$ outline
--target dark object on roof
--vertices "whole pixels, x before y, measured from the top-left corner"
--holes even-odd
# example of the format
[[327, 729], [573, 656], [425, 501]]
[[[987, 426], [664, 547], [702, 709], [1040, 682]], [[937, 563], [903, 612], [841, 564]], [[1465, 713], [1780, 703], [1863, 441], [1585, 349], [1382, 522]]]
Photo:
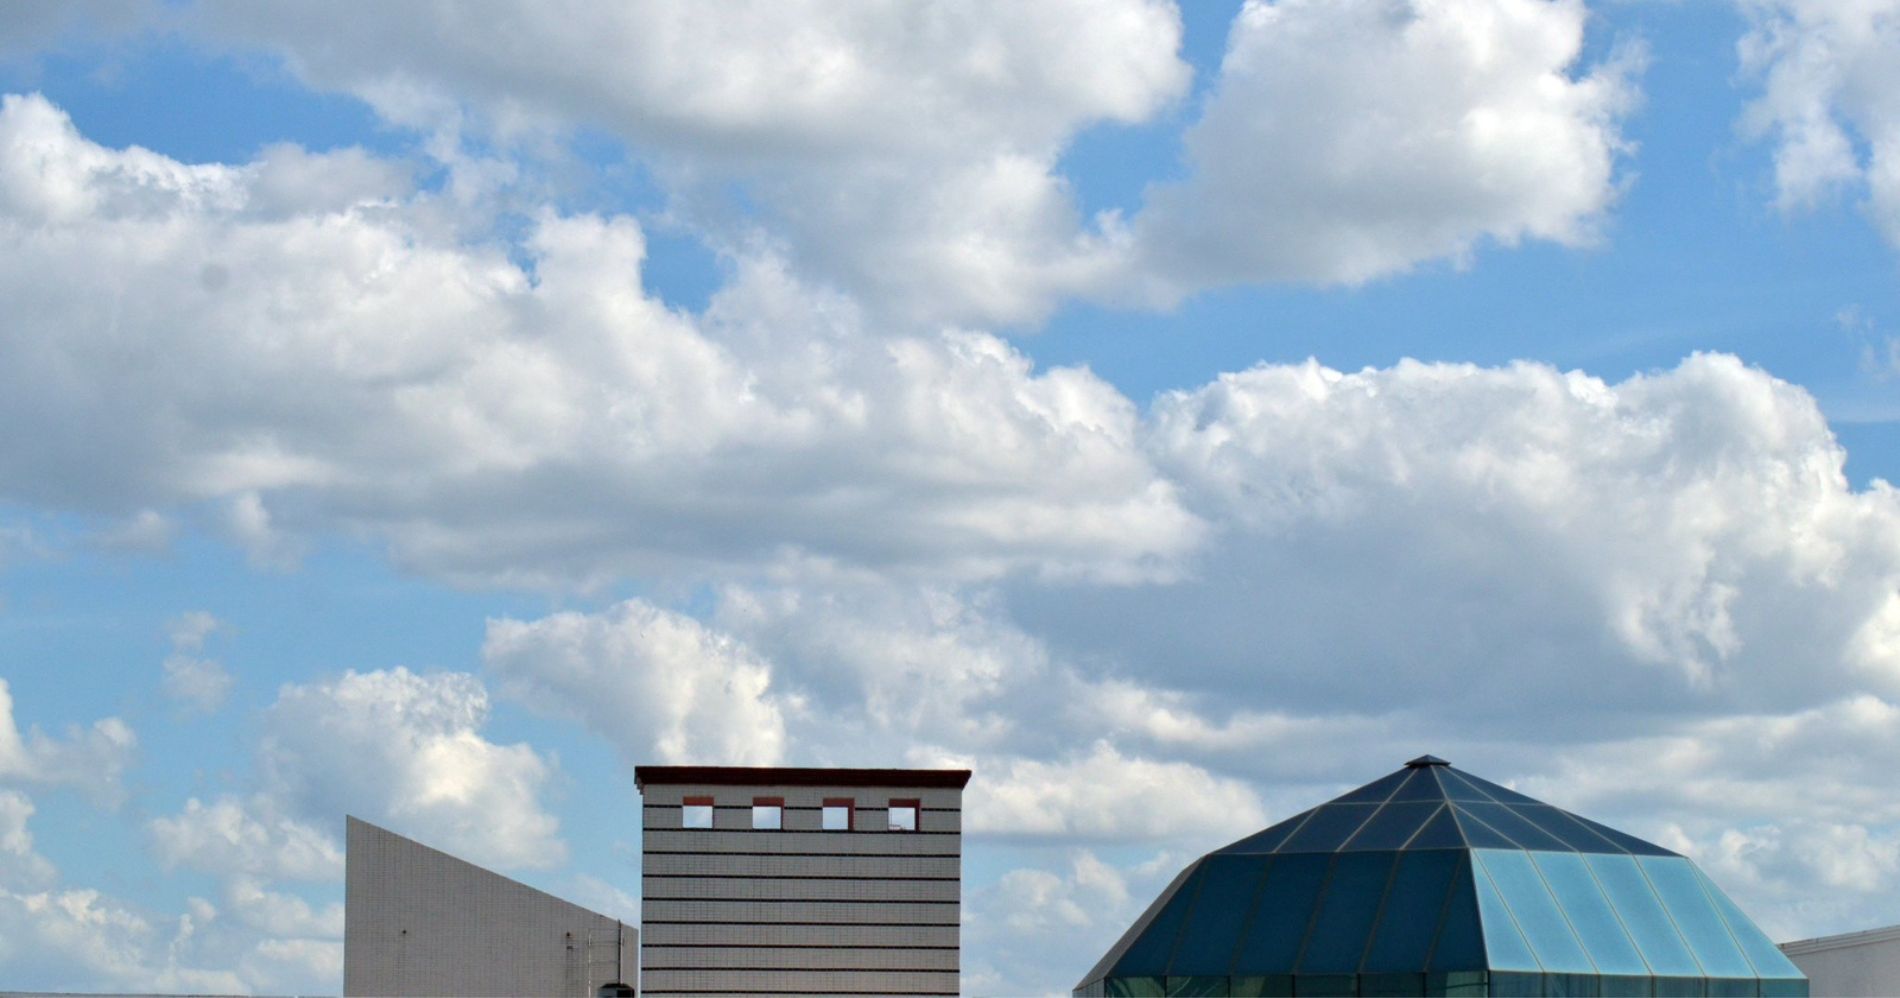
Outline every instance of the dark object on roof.
[[1425, 755], [1405, 768], [1209, 854], [1185, 869], [1076, 988], [1076, 995], [1589, 995], [1806, 996], [1808, 982], [1753, 923], [1684, 856], [1468, 774]]

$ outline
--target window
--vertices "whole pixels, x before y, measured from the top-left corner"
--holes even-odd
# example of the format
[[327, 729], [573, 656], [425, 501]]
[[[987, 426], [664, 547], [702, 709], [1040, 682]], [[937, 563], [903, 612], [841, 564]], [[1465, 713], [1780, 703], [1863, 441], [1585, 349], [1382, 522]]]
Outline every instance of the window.
[[888, 812], [888, 829], [892, 831], [917, 831], [919, 822], [920, 801], [914, 800], [890, 800]]
[[850, 799], [824, 799], [822, 811], [822, 829], [829, 831], [851, 831], [854, 825], [854, 801]]
[[682, 827], [690, 829], [709, 829], [713, 827], [713, 797], [686, 797], [682, 805]]
[[753, 801], [752, 814], [752, 828], [757, 829], [782, 829], [784, 798], [755, 797]]

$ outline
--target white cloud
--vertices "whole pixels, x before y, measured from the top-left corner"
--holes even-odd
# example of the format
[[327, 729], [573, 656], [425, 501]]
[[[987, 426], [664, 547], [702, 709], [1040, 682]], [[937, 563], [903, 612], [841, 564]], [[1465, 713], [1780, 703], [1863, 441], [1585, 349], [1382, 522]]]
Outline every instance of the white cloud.
[[1890, 243], [1900, 246], [1900, 1], [1883, 0], [1743, 0], [1751, 29], [1738, 45], [1745, 70], [1762, 82], [1761, 94], [1748, 106], [1744, 123], [1755, 135], [1773, 139], [1777, 204], [1784, 210], [1802, 210], [1843, 194], [1865, 195], [1867, 211]]
[[966, 969], [963, 989], [970, 994], [1065, 994], [1189, 858], [1166, 851], [1127, 865], [1104, 859], [1091, 849], [1075, 849], [1045, 860], [1049, 864], [1011, 868], [992, 884], [972, 891], [965, 919]]
[[964, 751], [992, 750], [1030, 738], [1019, 723], [1035, 714], [1031, 703], [1053, 698], [1052, 667], [1039, 641], [1013, 627], [988, 596], [936, 586], [911, 587], [877, 579], [751, 587], [729, 586], [721, 590], [712, 620], [769, 652], [809, 701], [794, 738], [804, 757], [834, 764], [874, 765], [894, 749], [920, 737]]
[[30, 798], [19, 791], [0, 789], [0, 857], [4, 857], [4, 862], [0, 862], [0, 888], [28, 890], [42, 888], [53, 880], [55, 872], [50, 862], [36, 852], [28, 823], [36, 809]]
[[630, 764], [651, 760], [675, 764], [770, 765], [781, 761], [784, 751], [784, 719], [772, 686], [772, 667], [730, 636], [709, 630], [691, 618], [662, 610], [640, 600], [629, 600], [601, 614], [560, 613], [529, 622], [506, 619], [490, 620], [482, 657], [488, 669], [500, 678], [503, 691], [541, 710], [577, 718], [597, 734], [615, 744]]
[[199, 656], [209, 635], [221, 626], [215, 617], [204, 611], [191, 611], [172, 621], [170, 632], [172, 651], [163, 662], [164, 688], [167, 695], [202, 712], [213, 712], [223, 705], [236, 681], [217, 660]]
[[1211, 285], [1264, 281], [1359, 283], [1436, 260], [1464, 261], [1479, 245], [1537, 239], [1575, 245], [1590, 243], [1618, 191], [1617, 162], [1627, 148], [1618, 128], [1635, 101], [1633, 48], [1591, 67], [1579, 67], [1588, 13], [1580, 0], [1383, 0], [1361, 3], [1249, 0], [1233, 25], [1216, 89], [1185, 141], [1192, 174], [1184, 181], [1151, 187], [1133, 233], [1143, 259], [1135, 276], [1153, 299], [1168, 301]]
[[159, 554], [169, 551], [178, 533], [178, 524], [155, 510], [145, 508], [102, 528], [92, 535], [91, 541], [100, 548], [107, 551], [142, 554]]
[[22, 733], [14, 715], [14, 704], [9, 683], [0, 677], [0, 780], [52, 786], [76, 786], [102, 801], [115, 802], [123, 795], [122, 777], [137, 744], [133, 730], [117, 717], [108, 717], [95, 722], [90, 728], [69, 727], [62, 739], [49, 736], [33, 725]]
[[[1173, 4], [1148, 0], [1065, 2], [1035, 4], [758, 3], [717, 17], [692, 4], [494, 4], [476, 19], [426, 7], [384, 9], [341, 21], [288, 8], [222, 3], [201, 4], [195, 19], [203, 33], [276, 50], [308, 84], [363, 96], [391, 121], [427, 129], [485, 128], [512, 137], [590, 125], [619, 134], [671, 193], [670, 210], [728, 251], [749, 244], [762, 224], [809, 276], [850, 288], [887, 317], [991, 322], [1035, 321], [1052, 307], [1056, 295], [1100, 280], [1102, 237], [1086, 233], [1056, 163], [1071, 137], [1090, 124], [1142, 122], [1185, 92], [1191, 71], [1177, 56], [1182, 28]], [[737, 184], [758, 214], [735, 221], [730, 186]]]
[[1696, 356], [1674, 369], [1611, 383], [1530, 363], [1498, 368], [1410, 363], [1343, 374], [1315, 364], [1259, 367], [1159, 400], [1149, 420], [1151, 451], [1192, 509], [1219, 530], [1177, 583], [1124, 587], [1012, 586], [1007, 606], [1017, 622], [1068, 660], [1101, 660], [1214, 697], [1235, 695], [1294, 714], [1444, 709], [1492, 711], [1494, 724], [1540, 724], [1532, 704], [1563, 704], [1566, 712], [1601, 710], [1607, 719], [1663, 705], [1690, 713], [1808, 706], [1850, 690], [1900, 692], [1892, 595], [1900, 585], [1900, 494], [1882, 483], [1856, 493], [1841, 472], [1844, 455], [1807, 393], [1725, 357]]
[[980, 577], [1016, 570], [1131, 577], [1160, 572], [1200, 529], [1136, 449], [1138, 412], [1128, 400], [1082, 368], [1035, 372], [1022, 354], [987, 334], [874, 337], [848, 300], [811, 292], [769, 261], [746, 262], [703, 317], [671, 312], [640, 287], [644, 237], [631, 220], [541, 215], [523, 246], [527, 270], [492, 246], [465, 246], [438, 226], [439, 196], [396, 193], [283, 215], [257, 207], [271, 164], [188, 166], [139, 150], [112, 151], [84, 141], [60, 111], [38, 97], [11, 98], [0, 111], [0, 234], [12, 249], [0, 274], [22, 348], [0, 375], [0, 417], [19, 430], [0, 445], [0, 477], [14, 501], [84, 509], [161, 510], [209, 505], [263, 564], [285, 563], [310, 531], [348, 529], [386, 538], [401, 562], [458, 581], [576, 586], [642, 573], [786, 564], [863, 565]]
[[279, 941], [302, 938], [341, 940], [344, 932], [345, 912], [343, 904], [334, 902], [319, 907], [296, 895], [268, 890], [261, 881], [247, 877], [235, 877], [226, 884], [224, 898], [233, 916], [256, 931]]
[[393, 122], [457, 136], [472, 126], [525, 141], [589, 125], [618, 134], [668, 193], [667, 215], [729, 255], [777, 245], [805, 279], [847, 290], [881, 322], [1035, 324], [1070, 297], [1166, 303], [1210, 286], [1255, 281], [1359, 282], [1441, 259], [1465, 260], [1480, 243], [1591, 243], [1619, 188], [1620, 124], [1636, 102], [1634, 46], [1588, 68], [1579, 65], [1588, 13], [1581, 0], [1392, 0], [1355, 4], [1252, 0], [1234, 22], [1216, 91], [1187, 137], [1191, 180], [1155, 186], [1132, 225], [1113, 211], [1084, 221], [1057, 164], [1075, 136], [1090, 125], [1145, 122], [1185, 94], [1191, 71], [1179, 57], [1181, 18], [1171, 2], [1123, 0], [1086, 4], [766, 4], [737, 19], [674, 3], [609, 9], [499, 3], [474, 20], [427, 7], [382, 11], [343, 23], [286, 7], [202, 3], [192, 20], [202, 34], [275, 51], [311, 86], [357, 94]]
[[[358, 813], [482, 865], [539, 868], [556, 865], [566, 858], [556, 821], [539, 798], [554, 771], [552, 762], [526, 744], [500, 745], [480, 736], [490, 708], [487, 693], [478, 678], [462, 673], [418, 674], [399, 669], [362, 673], [351, 671], [329, 681], [286, 685], [264, 718], [266, 732], [259, 749], [264, 792], [292, 814], [333, 822], [346, 813]], [[238, 834], [250, 834], [239, 817]]]
[[237, 874], [303, 880], [336, 880], [342, 876], [344, 856], [335, 839], [314, 826], [283, 815], [274, 801], [261, 795], [247, 801], [225, 796], [207, 805], [194, 796], [177, 815], [155, 818], [148, 825], [159, 859], [168, 867], [181, 865], [228, 876]]
[[0, 889], [0, 965], [7, 967], [11, 985], [57, 989], [78, 987], [237, 993], [247, 990], [243, 977], [231, 971], [206, 969], [180, 962], [170, 943], [193, 930], [192, 915], [181, 915], [169, 937], [165, 925], [155, 923], [123, 902], [92, 889], [59, 889], [26, 893]]
[[1009, 836], [1057, 836], [1073, 839], [1189, 839], [1210, 847], [1223, 837], [1233, 838], [1264, 826], [1267, 818], [1257, 794], [1242, 781], [1220, 777], [1190, 764], [1126, 756], [1105, 739], [1065, 759], [980, 759], [983, 780], [966, 792], [965, 827], [970, 833]]

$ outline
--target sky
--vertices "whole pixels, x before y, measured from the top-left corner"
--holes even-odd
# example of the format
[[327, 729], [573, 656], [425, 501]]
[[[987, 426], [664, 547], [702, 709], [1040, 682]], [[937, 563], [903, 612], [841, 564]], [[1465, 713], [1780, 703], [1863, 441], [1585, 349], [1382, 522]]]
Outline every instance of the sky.
[[343, 815], [352, 813], [605, 913], [638, 920], [638, 764], [967, 766], [963, 973], [969, 994], [1064, 993], [1186, 861], [1426, 753], [1690, 855], [1777, 940], [1900, 922], [1900, 461], [1900, 1], [1317, 0], [886, 3], [377, 5], [6, 1], [0, 20], [0, 987], [337, 993], [341, 985]]

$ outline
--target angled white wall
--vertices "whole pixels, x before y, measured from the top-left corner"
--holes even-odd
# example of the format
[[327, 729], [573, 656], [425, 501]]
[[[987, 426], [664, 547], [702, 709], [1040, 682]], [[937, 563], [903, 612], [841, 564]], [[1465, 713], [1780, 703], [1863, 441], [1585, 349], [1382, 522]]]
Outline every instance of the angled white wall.
[[1809, 978], [1811, 995], [1821, 998], [1881, 998], [1900, 994], [1900, 925], [1828, 937], [1783, 943], [1779, 947]]
[[346, 902], [344, 995], [349, 996], [568, 996], [592, 998], [603, 983], [636, 983], [638, 940], [636, 929], [353, 817], [347, 819]]

